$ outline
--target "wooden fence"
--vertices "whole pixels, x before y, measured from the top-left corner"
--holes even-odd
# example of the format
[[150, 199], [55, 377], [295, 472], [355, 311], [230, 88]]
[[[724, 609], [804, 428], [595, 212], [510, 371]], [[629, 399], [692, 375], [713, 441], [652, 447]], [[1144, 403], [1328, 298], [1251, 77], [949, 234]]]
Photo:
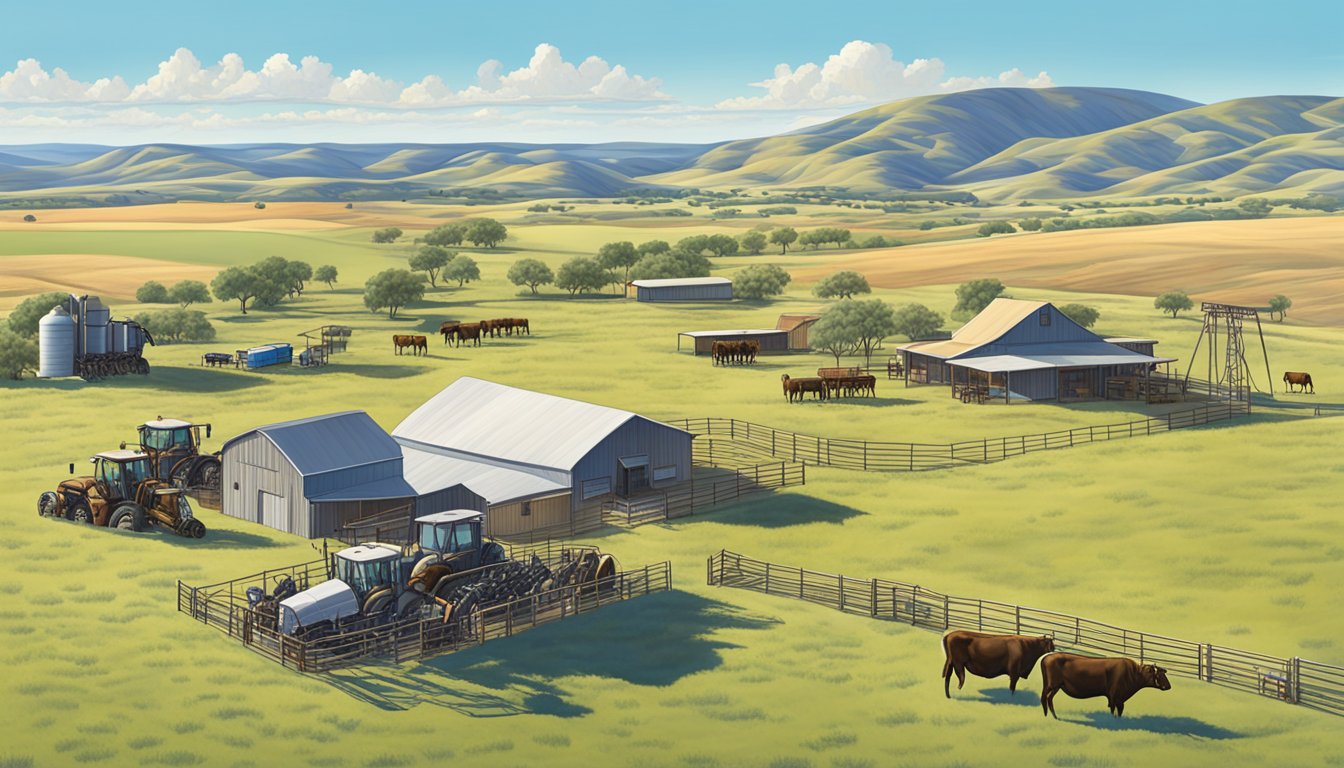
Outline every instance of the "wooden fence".
[[612, 498], [603, 505], [604, 518], [607, 522], [631, 526], [694, 515], [699, 511], [737, 499], [743, 496], [776, 488], [805, 484], [806, 478], [805, 464], [780, 462], [735, 468], [730, 474], [720, 478], [693, 479], [664, 490], [656, 490], [635, 499]]
[[1344, 668], [1297, 658], [1285, 658], [1122, 628], [1076, 616], [988, 600], [943, 594], [917, 585], [881, 579], [861, 579], [769, 563], [724, 550], [707, 559], [707, 584], [739, 588], [808, 601], [846, 612], [942, 632], [949, 629], [1053, 636], [1058, 650], [1105, 656], [1124, 656], [1165, 667], [1170, 673], [1281, 700], [1337, 715], [1344, 715]]
[[666, 562], [622, 572], [599, 581], [574, 584], [487, 607], [471, 614], [445, 622], [442, 617], [415, 618], [306, 640], [278, 632], [263, 623], [245, 599], [248, 586], [258, 586], [269, 591], [274, 577], [291, 577], [301, 590], [327, 579], [326, 561], [320, 560], [265, 572], [217, 584], [193, 588], [178, 581], [178, 610], [241, 641], [248, 648], [287, 667], [306, 673], [322, 672], [360, 663], [374, 657], [388, 658], [397, 663], [445, 654], [531, 629], [544, 624], [584, 614], [609, 604], [671, 589], [671, 565]]
[[726, 438], [747, 450], [785, 460], [816, 465], [873, 471], [909, 471], [941, 469], [972, 464], [986, 464], [1033, 452], [1161, 433], [1213, 423], [1246, 415], [1251, 411], [1248, 401], [1226, 401], [1133, 421], [1075, 428], [1044, 433], [936, 444], [867, 441], [804, 435], [731, 418], [707, 417], [668, 422], [696, 435]]

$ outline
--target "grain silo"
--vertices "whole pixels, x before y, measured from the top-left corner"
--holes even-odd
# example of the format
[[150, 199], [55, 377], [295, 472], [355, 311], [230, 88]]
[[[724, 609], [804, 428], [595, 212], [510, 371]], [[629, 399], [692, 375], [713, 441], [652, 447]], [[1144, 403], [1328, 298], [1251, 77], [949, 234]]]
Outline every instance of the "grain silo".
[[38, 376], [45, 378], [74, 376], [75, 347], [77, 324], [62, 306], [56, 306], [39, 321], [39, 365]]

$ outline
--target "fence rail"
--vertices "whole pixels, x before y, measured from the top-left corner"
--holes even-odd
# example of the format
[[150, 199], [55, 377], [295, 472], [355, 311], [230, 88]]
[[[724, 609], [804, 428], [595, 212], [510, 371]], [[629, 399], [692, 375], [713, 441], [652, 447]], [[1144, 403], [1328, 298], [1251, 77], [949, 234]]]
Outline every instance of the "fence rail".
[[940, 632], [951, 629], [1053, 636], [1057, 649], [1093, 655], [1132, 657], [1142, 662], [1160, 664], [1172, 674], [1195, 679], [1344, 716], [1344, 668], [1294, 657], [1285, 658], [1122, 628], [1076, 616], [995, 601], [944, 594], [917, 585], [881, 579], [861, 579], [770, 563], [725, 550], [711, 556], [706, 563], [708, 585], [733, 587], [812, 602], [845, 612], [882, 620], [897, 621]]
[[873, 471], [912, 471], [941, 469], [971, 464], [986, 464], [1033, 452], [1148, 435], [1204, 425], [1246, 415], [1251, 411], [1248, 401], [1225, 401], [1129, 422], [1080, 427], [1044, 433], [935, 444], [866, 441], [805, 435], [727, 417], [702, 417], [668, 422], [700, 437], [726, 437], [743, 451], [806, 464]]
[[695, 515], [699, 511], [751, 494], [782, 487], [806, 484], [805, 467], [802, 463], [781, 462], [734, 468], [730, 476], [689, 481], [663, 491], [658, 491], [633, 499], [614, 498], [603, 504], [604, 520], [631, 526]]
[[363, 662], [372, 657], [388, 657], [396, 663], [446, 654], [595, 610], [605, 605], [671, 589], [671, 565], [666, 562], [625, 571], [598, 581], [573, 584], [486, 607], [469, 615], [444, 621], [443, 617], [415, 618], [308, 639], [283, 634], [262, 620], [245, 599], [248, 586], [270, 587], [270, 577], [283, 576], [294, 578], [300, 590], [326, 579], [326, 562], [319, 560], [203, 587], [194, 587], [178, 582], [178, 610], [241, 641], [248, 648], [287, 667], [306, 673], [327, 671]]

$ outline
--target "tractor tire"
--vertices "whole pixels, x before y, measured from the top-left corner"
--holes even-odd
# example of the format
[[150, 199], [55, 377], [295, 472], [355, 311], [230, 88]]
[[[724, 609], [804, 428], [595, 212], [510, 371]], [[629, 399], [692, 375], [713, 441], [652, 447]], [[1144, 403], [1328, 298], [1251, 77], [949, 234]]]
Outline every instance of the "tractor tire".
[[135, 366], [135, 373], [142, 375], [146, 375], [150, 373], [150, 366], [148, 361], [142, 357], [141, 358], [137, 358]]
[[184, 489], [189, 488], [190, 472], [189, 461], [185, 460], [180, 462], [172, 471], [170, 481], [173, 486]]
[[180, 535], [189, 538], [200, 539], [204, 537], [206, 533], [206, 527], [198, 519], [192, 518], [185, 521], [181, 524], [176, 532]]
[[148, 528], [147, 517], [144, 508], [134, 502], [123, 502], [114, 509], [109, 519], [109, 527], [122, 531], [143, 532]]
[[81, 499], [67, 505], [66, 518], [74, 522], [93, 525], [93, 514], [86, 500]]
[[218, 492], [220, 488], [221, 464], [215, 457], [201, 462], [196, 471], [196, 482], [194, 487], [207, 491]]
[[57, 515], [59, 508], [59, 501], [55, 492], [48, 491], [43, 493], [39, 496], [38, 505], [38, 510], [39, 516], [46, 517], [51, 517]]

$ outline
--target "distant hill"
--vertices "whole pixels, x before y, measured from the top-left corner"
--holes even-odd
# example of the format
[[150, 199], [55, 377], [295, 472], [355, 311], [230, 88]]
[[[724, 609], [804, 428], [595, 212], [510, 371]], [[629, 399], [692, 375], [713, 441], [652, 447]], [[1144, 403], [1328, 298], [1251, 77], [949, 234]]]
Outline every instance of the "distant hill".
[[514, 143], [444, 144], [257, 144], [214, 146], [155, 144], [131, 147], [50, 144], [0, 147], [0, 197], [71, 198], [155, 201], [177, 199], [388, 199], [426, 194], [489, 190], [508, 197], [611, 196], [633, 188], [768, 188], [772, 190], [824, 186], [872, 195], [906, 192], [969, 192], [985, 200], [1058, 199], [1105, 196], [1206, 195], [1233, 196], [1273, 192], [1344, 194], [1344, 99], [1316, 96], [1277, 96], [1241, 99], [1207, 105], [1157, 93], [1110, 88], [994, 89], [905, 99], [783, 135], [709, 145], [632, 143], [534, 145]]

